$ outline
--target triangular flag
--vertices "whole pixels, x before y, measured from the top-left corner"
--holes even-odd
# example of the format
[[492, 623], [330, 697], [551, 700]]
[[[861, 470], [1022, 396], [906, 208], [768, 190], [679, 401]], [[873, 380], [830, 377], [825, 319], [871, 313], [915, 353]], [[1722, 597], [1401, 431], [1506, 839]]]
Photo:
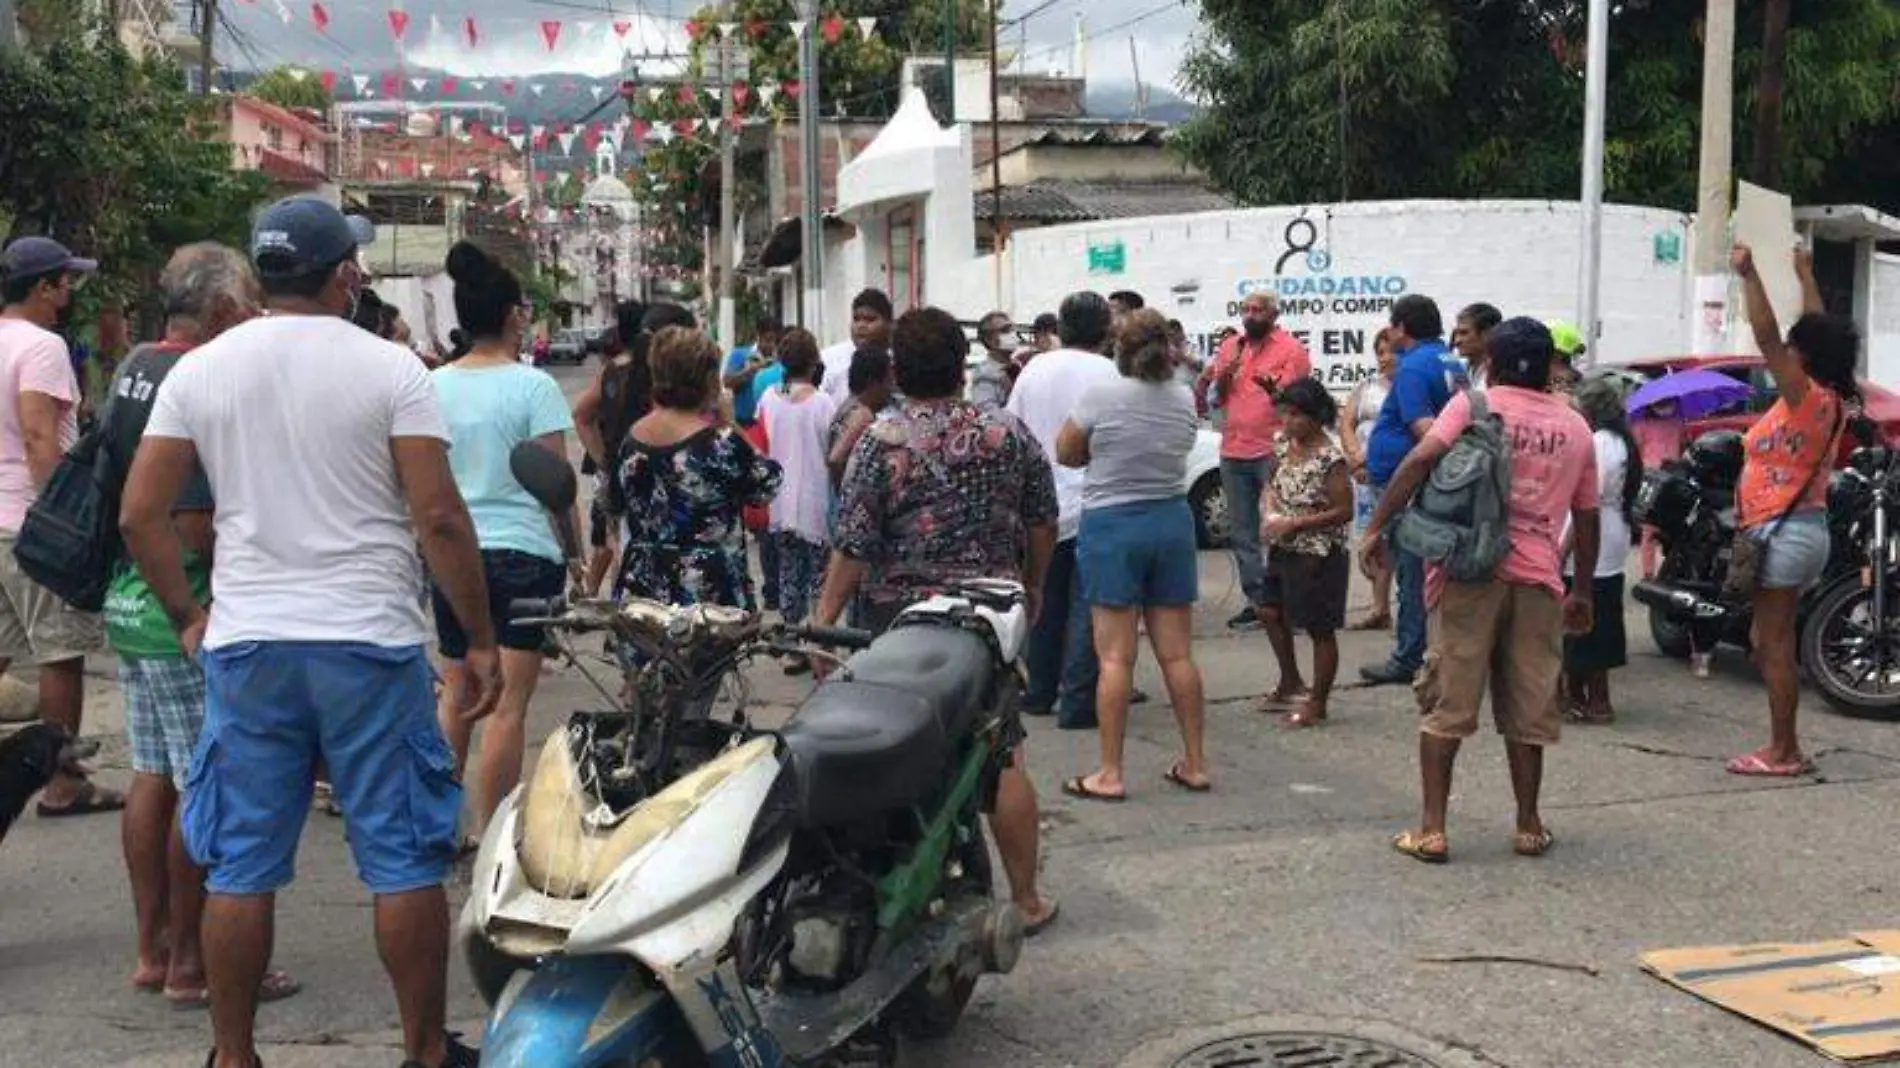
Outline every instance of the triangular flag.
[[541, 32], [549, 52], [553, 51], [560, 35], [563, 23], [559, 20], [541, 20], [540, 25]]
[[631, 121], [630, 131], [636, 141], [645, 141], [651, 131], [651, 124], [642, 118]]
[[718, 87], [709, 85], [703, 89], [709, 101], [714, 103], [718, 103], [721, 97], [720, 90]]
[[434, 41], [440, 39], [443, 35], [443, 28], [440, 19], [437, 15], [432, 13], [429, 17], [429, 22], [428, 41]]
[[283, 0], [274, 0], [275, 7], [282, 22], [288, 25], [293, 21], [293, 15], [287, 3]]
[[313, 24], [319, 32], [326, 32], [330, 21], [330, 15], [324, 4], [313, 0], [310, 6], [311, 16]]
[[677, 98], [681, 105], [690, 107], [696, 103], [696, 99], [692, 86], [681, 84], [678, 89]]
[[429, 162], [423, 162], [420, 167], [422, 173], [424, 177], [432, 177], [436, 169], [436, 164]]
[[655, 127], [652, 133], [652, 138], [663, 144], [671, 143], [675, 136], [675, 132], [673, 128], [665, 125]]
[[624, 40], [627, 34], [633, 27], [633, 23], [629, 21], [616, 21], [612, 23], [613, 31], [616, 37]]
[[778, 84], [766, 83], [756, 87], [761, 105], [765, 107], [770, 107], [779, 92]]
[[474, 178], [481, 174], [481, 168], [477, 167], [468, 167], [465, 173], [467, 177]]
[[368, 99], [376, 98], [377, 94], [374, 89], [365, 89], [361, 94], [363, 98]]
[[756, 40], [762, 38], [767, 28], [767, 23], [761, 19], [751, 19], [745, 25], [746, 33], [751, 39]]
[[356, 92], [359, 96], [364, 94], [367, 90], [369, 85], [370, 79], [369, 75], [359, 74], [352, 75], [352, 82]]
[[722, 39], [728, 39], [737, 31], [739, 24], [735, 22], [719, 22], [717, 26]]
[[661, 97], [663, 92], [662, 88], [658, 86], [650, 86], [647, 90], [647, 96], [650, 103], [657, 103]]
[[409, 80], [410, 84], [416, 92], [420, 93], [428, 86], [428, 79], [420, 77], [416, 77]]
[[788, 79], [782, 83], [781, 88], [782, 92], [788, 97], [795, 99], [799, 98], [802, 88], [802, 83], [796, 79]]
[[387, 14], [388, 21], [393, 37], [400, 41], [404, 36], [409, 23], [410, 16], [405, 11], [398, 9], [392, 9]]
[[802, 42], [807, 30], [807, 23], [803, 20], [796, 20], [788, 23], [795, 39]]
[[877, 20], [875, 16], [858, 17], [856, 21], [862, 37], [867, 41], [873, 38], [875, 34]]
[[844, 29], [844, 20], [839, 16], [834, 14], [826, 18], [821, 24], [821, 33], [826, 44], [836, 44], [841, 37]]
[[537, 82], [531, 82], [528, 87], [534, 95], [539, 96], [543, 94], [545, 90], [545, 86], [541, 83]]
[[730, 95], [735, 108], [743, 109], [750, 96], [750, 88], [745, 82], [735, 82], [730, 89]]
[[554, 176], [554, 181], [557, 188], [564, 188], [571, 176], [569, 172], [565, 171], [559, 171]]
[[577, 89], [576, 83], [570, 81], [562, 84], [561, 89], [563, 95], [573, 96]]
[[441, 88], [444, 93], [451, 94], [455, 92], [457, 88], [458, 82], [456, 77], [451, 75], [445, 75], [441, 80]]
[[685, 22], [684, 29], [691, 41], [697, 41], [703, 31], [703, 25], [698, 21], [693, 19], [689, 19]]
[[293, 81], [299, 84], [303, 83], [309, 77], [309, 72], [300, 68], [293, 67], [288, 70], [289, 75]]
[[326, 70], [319, 73], [319, 81], [326, 94], [334, 94], [337, 81], [337, 76], [335, 72], [331, 70]]
[[376, 159], [375, 164], [376, 168], [380, 174], [385, 175], [389, 174], [389, 165], [387, 161], [383, 159]]
[[484, 92], [489, 82], [485, 79], [477, 79], [471, 81], [469, 84], [472, 89], [477, 92]]
[[538, 141], [544, 137], [546, 133], [546, 127], [541, 124], [535, 124], [530, 127], [530, 135]]
[[501, 91], [504, 95], [512, 96], [516, 94], [516, 84], [514, 80], [510, 79], [505, 79], [499, 83]]
[[382, 76], [382, 91], [385, 96], [395, 96], [400, 94], [401, 84], [399, 76], [393, 73]]
[[464, 18], [464, 36], [471, 48], [477, 47], [479, 42], [479, 32], [476, 18], [471, 15]]
[[603, 87], [597, 84], [590, 86], [590, 92], [594, 100], [599, 101], [603, 96], [605, 91]]
[[695, 131], [696, 127], [695, 121], [691, 119], [682, 119], [674, 123], [674, 128], [681, 136], [689, 136]]
[[518, 152], [522, 151], [526, 143], [526, 139], [524, 135], [520, 134], [509, 134], [508, 140], [512, 147]]
[[564, 132], [559, 135], [557, 139], [561, 146], [563, 155], [571, 155], [576, 135], [571, 132]]

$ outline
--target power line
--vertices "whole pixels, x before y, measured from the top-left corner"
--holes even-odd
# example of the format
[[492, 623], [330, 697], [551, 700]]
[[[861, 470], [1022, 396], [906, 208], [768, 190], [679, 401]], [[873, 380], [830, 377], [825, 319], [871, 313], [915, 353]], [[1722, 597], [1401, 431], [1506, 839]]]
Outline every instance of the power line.
[[1129, 28], [1174, 9], [1186, 6], [1186, 0], [1167, 0], [1165, 2], [1122, 21], [1085, 34], [1075, 41], [1069, 41], [1028, 50], [1017, 57], [1019, 64], [1031, 57], [1058, 53], [1079, 43], [1084, 44]]
[[998, 25], [1000, 29], [1020, 26], [1057, 5], [1068, 1], [1066, 0], [1042, 0], [1044, 1], [1022, 15], [1001, 21]]

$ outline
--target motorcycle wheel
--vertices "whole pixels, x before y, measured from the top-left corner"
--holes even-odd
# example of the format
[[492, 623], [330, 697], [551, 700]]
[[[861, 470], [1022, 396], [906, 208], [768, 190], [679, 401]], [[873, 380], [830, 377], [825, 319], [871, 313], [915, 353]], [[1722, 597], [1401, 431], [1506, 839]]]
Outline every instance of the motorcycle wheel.
[[1662, 610], [1651, 606], [1648, 612], [1650, 632], [1655, 645], [1662, 655], [1685, 661], [1691, 654], [1693, 645], [1689, 625], [1669, 618]]
[[1811, 683], [1834, 710], [1849, 717], [1900, 721], [1900, 632], [1900, 619], [1871, 621], [1870, 593], [1855, 576], [1842, 579], [1818, 598], [1801, 632], [1798, 647], [1799, 660]]
[[[973, 995], [980, 976], [976, 974], [965, 975], [953, 969], [923, 974], [892, 1004], [892, 1017], [899, 1032], [923, 1039], [943, 1038], [953, 1031]], [[970, 840], [957, 854], [964, 867], [964, 877], [959, 881], [972, 891], [979, 890], [986, 895], [993, 894], [993, 873], [986, 837], [979, 821]]]

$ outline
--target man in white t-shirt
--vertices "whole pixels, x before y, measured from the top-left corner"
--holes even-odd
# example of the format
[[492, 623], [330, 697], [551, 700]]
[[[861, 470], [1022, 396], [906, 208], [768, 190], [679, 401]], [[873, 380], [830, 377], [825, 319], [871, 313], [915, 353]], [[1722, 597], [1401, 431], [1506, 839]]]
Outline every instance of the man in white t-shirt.
[[[84, 655], [103, 648], [103, 629], [98, 615], [78, 611], [26, 576], [16, 564], [12, 547], [30, 506], [78, 435], [76, 413], [82, 393], [65, 341], [51, 330], [72, 299], [77, 280], [98, 267], [95, 261], [75, 257], [61, 244], [41, 236], [16, 239], [1, 256], [0, 371], [8, 387], [0, 390], [0, 671], [18, 661], [38, 666], [39, 716], [77, 736], [82, 722]], [[125, 802], [119, 793], [92, 785], [85, 778], [62, 771], [46, 786], [37, 810], [44, 817], [119, 810]]]
[[[436, 719], [417, 547], [471, 642], [464, 662], [474, 694], [456, 695], [475, 719], [491, 710], [499, 691], [499, 664], [475, 532], [448, 465], [446, 428], [427, 371], [411, 352], [357, 329], [345, 318], [364, 279], [355, 261], [356, 238], [341, 212], [315, 198], [299, 197], [269, 206], [256, 221], [251, 250], [271, 310], [193, 351], [164, 381], [128, 480], [120, 517], [128, 550], [178, 630], [184, 651], [199, 654], [207, 677], [206, 711], [181, 820], [187, 850], [207, 871], [204, 952], [215, 1036], [214, 1068], [254, 1064], [254, 1012], [269, 953], [274, 893], [289, 883], [319, 759], [326, 763], [360, 877], [374, 895], [379, 953], [396, 987], [409, 1064], [425, 1068], [474, 1066], [477, 1054], [451, 1039], [444, 1027], [449, 918], [442, 884], [455, 858], [461, 797], [454, 759]], [[216, 494], [213, 600], [208, 619], [187, 582], [170, 510], [194, 465], [200, 462]]]
[[866, 288], [853, 299], [851, 307], [850, 340], [830, 345], [821, 351], [821, 360], [824, 370], [820, 388], [841, 407], [850, 397], [848, 378], [853, 357], [859, 346], [874, 345], [889, 349], [894, 315], [894, 308], [889, 296], [875, 288]]
[[[1076, 573], [1076, 538], [1079, 530], [1085, 474], [1081, 468], [1054, 467], [1059, 507], [1058, 543], [1046, 573], [1041, 613], [1032, 630], [1028, 652], [1029, 691], [1024, 709], [1029, 715], [1056, 713], [1062, 729], [1091, 729], [1096, 726], [1095, 691], [1099, 668], [1094, 649], [1090, 616]], [[1100, 294], [1084, 291], [1065, 297], [1058, 312], [1061, 348], [1038, 356], [1023, 369], [1010, 394], [1005, 410], [1021, 419], [1049, 456], [1056, 456], [1056, 438], [1084, 393], [1098, 383], [1120, 377], [1109, 352], [1112, 316], [1110, 305]]]

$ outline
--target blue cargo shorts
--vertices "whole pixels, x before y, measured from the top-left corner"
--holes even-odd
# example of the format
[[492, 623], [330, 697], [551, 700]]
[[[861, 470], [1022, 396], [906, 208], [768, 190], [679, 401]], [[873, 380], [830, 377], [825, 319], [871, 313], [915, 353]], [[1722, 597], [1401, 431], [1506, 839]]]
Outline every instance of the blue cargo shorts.
[[207, 870], [207, 890], [224, 896], [271, 893], [292, 882], [297, 844], [311, 804], [317, 761], [326, 762], [360, 880], [375, 894], [401, 893], [441, 885], [453, 864], [462, 796], [454, 759], [437, 723], [430, 667], [423, 646], [389, 647], [358, 643], [272, 641], [235, 643], [202, 653], [207, 689], [205, 720], [186, 779], [181, 825], [188, 853]]

